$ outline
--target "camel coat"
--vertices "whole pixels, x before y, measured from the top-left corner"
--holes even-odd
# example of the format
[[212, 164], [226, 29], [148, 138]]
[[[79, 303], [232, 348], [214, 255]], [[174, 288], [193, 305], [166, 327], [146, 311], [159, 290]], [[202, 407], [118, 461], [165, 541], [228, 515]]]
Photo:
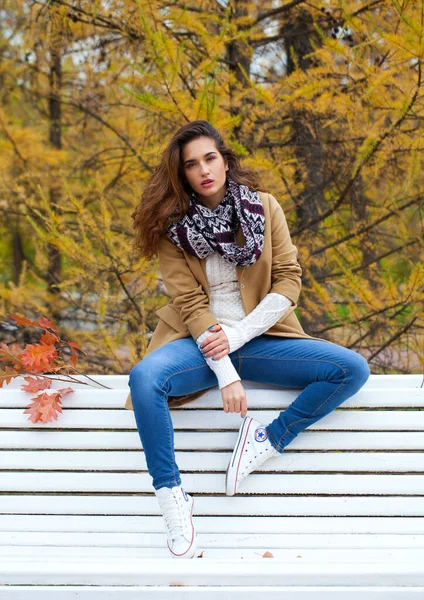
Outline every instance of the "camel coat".
[[[247, 315], [257, 306], [268, 293], [280, 293], [292, 300], [292, 305], [279, 321], [266, 331], [266, 335], [293, 338], [303, 338], [328, 341], [308, 335], [301, 326], [295, 313], [301, 289], [301, 278], [302, 270], [297, 260], [298, 252], [297, 247], [293, 245], [283, 210], [277, 200], [270, 193], [258, 192], [263, 204], [265, 219], [265, 236], [262, 254], [254, 264], [248, 267], [236, 267], [241, 297]], [[163, 280], [171, 299], [168, 303], [156, 311], [159, 321], [150, 340], [145, 356], [149, 354], [163, 345], [178, 339], [192, 336], [194, 340], [209, 327], [220, 322], [209, 310], [210, 293], [206, 273], [206, 259], [200, 259], [187, 253], [171, 242], [164, 234], [160, 240], [158, 250], [159, 265]], [[180, 397], [168, 397], [169, 407], [179, 406], [204, 394], [213, 387]], [[246, 241], [240, 225], [235, 235], [238, 246], [243, 247]], [[130, 393], [124, 407], [133, 411]]]

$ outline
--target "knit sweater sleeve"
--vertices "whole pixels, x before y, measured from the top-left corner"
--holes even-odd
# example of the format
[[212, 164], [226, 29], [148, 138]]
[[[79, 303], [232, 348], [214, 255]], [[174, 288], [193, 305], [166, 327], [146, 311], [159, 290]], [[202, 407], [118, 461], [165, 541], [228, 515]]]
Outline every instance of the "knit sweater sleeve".
[[291, 300], [283, 295], [278, 293], [268, 293], [252, 312], [251, 312], [239, 322], [234, 322], [230, 325], [220, 323], [221, 326], [229, 341], [230, 348], [229, 353], [233, 352], [242, 347], [245, 343], [267, 331], [271, 327], [285, 314], [292, 304]]
[[[219, 389], [220, 389], [236, 381], [241, 381], [241, 378], [237, 372], [228, 355], [226, 355], [218, 360], [212, 360], [212, 357], [204, 357], [207, 364], [215, 374], [217, 376]], [[197, 337], [196, 342], [198, 346], [208, 337], [213, 334], [211, 331], [207, 330]]]

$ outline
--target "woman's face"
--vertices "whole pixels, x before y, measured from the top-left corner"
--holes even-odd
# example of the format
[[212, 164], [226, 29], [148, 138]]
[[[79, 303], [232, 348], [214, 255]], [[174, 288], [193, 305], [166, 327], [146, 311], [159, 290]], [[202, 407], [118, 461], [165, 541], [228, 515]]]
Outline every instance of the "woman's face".
[[[226, 173], [228, 166], [225, 162], [223, 157], [216, 148], [214, 140], [208, 137], [202, 136], [186, 144], [182, 151], [182, 163], [185, 175], [189, 184], [198, 196], [205, 199], [207, 204], [222, 200], [226, 191]], [[206, 186], [201, 184], [208, 180], [212, 180], [213, 184]]]

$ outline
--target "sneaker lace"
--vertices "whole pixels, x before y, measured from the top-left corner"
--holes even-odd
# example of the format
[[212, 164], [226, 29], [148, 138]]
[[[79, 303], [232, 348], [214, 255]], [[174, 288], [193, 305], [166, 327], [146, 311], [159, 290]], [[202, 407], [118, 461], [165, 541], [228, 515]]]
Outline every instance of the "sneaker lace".
[[165, 522], [168, 531], [171, 539], [174, 540], [178, 537], [187, 533], [187, 517], [184, 513], [182, 501], [181, 497], [173, 492], [170, 496], [162, 502], [162, 509]]
[[[268, 447], [260, 451], [258, 447], [256, 453], [252, 458], [246, 465], [241, 474], [243, 476], [249, 473], [253, 470], [268, 458], [271, 454]], [[248, 439], [247, 446], [244, 452], [249, 452], [249, 447], [251, 443]]]

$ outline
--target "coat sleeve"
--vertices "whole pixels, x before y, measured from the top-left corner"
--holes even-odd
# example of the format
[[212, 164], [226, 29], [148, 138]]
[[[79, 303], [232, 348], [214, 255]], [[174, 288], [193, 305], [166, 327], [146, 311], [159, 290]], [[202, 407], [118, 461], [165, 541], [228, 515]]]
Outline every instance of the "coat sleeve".
[[167, 292], [173, 300], [174, 305], [180, 312], [181, 319], [187, 327], [192, 337], [196, 340], [200, 334], [213, 325], [219, 323], [215, 316], [209, 311], [209, 300], [201, 285], [194, 276], [188, 265], [183, 251], [169, 240], [164, 234], [160, 239], [158, 249], [159, 266]]
[[277, 200], [269, 193], [270, 210], [271, 216], [272, 244], [272, 259], [271, 288], [269, 293], [278, 293], [288, 297], [295, 306], [300, 295], [302, 269], [297, 261], [298, 253], [297, 247], [292, 243], [290, 234], [283, 210]]

